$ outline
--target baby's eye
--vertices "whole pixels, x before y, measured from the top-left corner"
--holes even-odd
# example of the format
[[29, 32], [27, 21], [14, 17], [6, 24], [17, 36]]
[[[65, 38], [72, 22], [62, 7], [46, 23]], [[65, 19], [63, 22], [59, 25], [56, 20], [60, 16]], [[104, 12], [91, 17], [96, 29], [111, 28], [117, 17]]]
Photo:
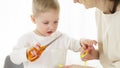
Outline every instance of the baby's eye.
[[58, 21], [54, 21], [54, 23], [58, 23]]
[[49, 22], [44, 22], [44, 24], [49, 24]]

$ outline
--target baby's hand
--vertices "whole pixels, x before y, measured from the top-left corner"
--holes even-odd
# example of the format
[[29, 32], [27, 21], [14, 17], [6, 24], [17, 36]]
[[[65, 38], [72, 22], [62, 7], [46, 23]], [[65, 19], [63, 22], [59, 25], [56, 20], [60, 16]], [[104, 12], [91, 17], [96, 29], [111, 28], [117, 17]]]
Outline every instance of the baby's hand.
[[97, 41], [95, 40], [86, 39], [82, 39], [81, 38], [80, 43], [83, 49], [86, 49], [84, 50], [88, 49], [88, 50], [93, 48], [94, 47], [92, 46], [97, 44]]
[[39, 58], [40, 54], [39, 52], [40, 50], [40, 44], [38, 42], [36, 45], [28, 49], [27, 50], [27, 56], [28, 60], [32, 62]]

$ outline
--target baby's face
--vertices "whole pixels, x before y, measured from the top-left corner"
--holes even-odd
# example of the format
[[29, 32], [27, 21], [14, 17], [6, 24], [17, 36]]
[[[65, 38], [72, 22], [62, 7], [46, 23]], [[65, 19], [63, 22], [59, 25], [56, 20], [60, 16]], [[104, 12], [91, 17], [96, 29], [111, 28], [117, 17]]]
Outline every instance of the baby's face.
[[54, 32], [55, 32], [58, 26], [59, 14], [59, 12], [54, 10], [49, 10], [51, 11], [41, 13], [38, 15], [39, 16], [35, 18], [36, 30], [34, 31], [38, 31], [36, 32], [43, 36], [49, 36]]

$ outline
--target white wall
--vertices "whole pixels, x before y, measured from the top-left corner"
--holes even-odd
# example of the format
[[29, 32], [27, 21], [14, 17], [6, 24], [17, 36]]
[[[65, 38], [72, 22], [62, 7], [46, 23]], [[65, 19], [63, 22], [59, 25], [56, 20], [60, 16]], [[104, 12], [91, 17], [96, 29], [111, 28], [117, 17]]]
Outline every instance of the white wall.
[[[14, 47], [16, 43], [18, 38], [23, 34], [27, 32], [32, 31], [34, 29], [35, 25], [33, 24], [32, 23], [30, 19], [31, 9], [31, 0], [0, 0], [0, 33], [0, 68], [3, 68], [4, 60], [6, 56], [7, 55], [11, 52], [13, 47]], [[96, 39], [96, 28], [94, 15], [95, 9], [86, 10], [83, 5], [77, 4], [75, 4], [71, 1], [73, 0], [59, 0], [61, 8], [60, 17], [60, 21], [58, 30], [62, 31], [63, 32], [76, 39], [79, 39], [83, 37], [86, 38]], [[67, 60], [66, 64], [79, 64], [83, 65], [83, 62], [80, 60], [79, 53], [75, 53], [71, 51], [68, 51]], [[98, 68], [102, 68], [99, 63], [99, 61], [93, 60], [94, 61], [89, 61], [88, 60], [87, 65], [94, 66]]]

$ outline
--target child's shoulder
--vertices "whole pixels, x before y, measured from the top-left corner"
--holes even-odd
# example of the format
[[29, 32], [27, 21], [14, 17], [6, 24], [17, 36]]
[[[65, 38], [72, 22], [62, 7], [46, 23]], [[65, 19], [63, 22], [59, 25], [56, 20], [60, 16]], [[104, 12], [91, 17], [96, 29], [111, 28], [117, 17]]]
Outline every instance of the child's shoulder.
[[60, 31], [57, 31], [53, 34], [57, 34], [66, 35], [65, 33]]
[[60, 35], [62, 37], [68, 36], [63, 32], [59, 31], [57, 31], [52, 35], [56, 36]]
[[28, 39], [34, 36], [34, 33], [33, 32], [29, 32], [27, 33], [26, 33], [22, 35], [21, 35], [19, 39]]
[[69, 38], [69, 37], [66, 33], [59, 31], [57, 31], [53, 34], [56, 35], [61, 35], [62, 38]]

